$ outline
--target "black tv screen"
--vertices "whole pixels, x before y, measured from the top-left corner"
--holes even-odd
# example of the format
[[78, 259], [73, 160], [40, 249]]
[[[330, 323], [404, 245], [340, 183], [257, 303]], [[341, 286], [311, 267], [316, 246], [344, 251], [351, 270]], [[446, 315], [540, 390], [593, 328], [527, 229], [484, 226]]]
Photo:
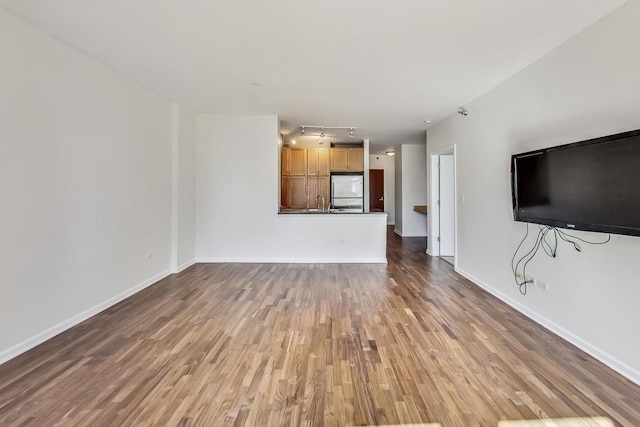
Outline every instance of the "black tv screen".
[[512, 193], [514, 220], [571, 229], [640, 236], [640, 130], [618, 134], [560, 146], [514, 155], [511, 162]]

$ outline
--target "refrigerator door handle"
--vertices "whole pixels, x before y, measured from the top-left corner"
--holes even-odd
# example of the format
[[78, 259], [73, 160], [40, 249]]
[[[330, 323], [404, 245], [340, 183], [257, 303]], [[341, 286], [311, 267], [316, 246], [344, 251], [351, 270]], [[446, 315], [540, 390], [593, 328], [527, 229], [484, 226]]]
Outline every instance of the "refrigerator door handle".
[[331, 191], [330, 204], [330, 208], [333, 207], [335, 207], [335, 199], [334, 201], [335, 195], [335, 183], [333, 182], [331, 182]]

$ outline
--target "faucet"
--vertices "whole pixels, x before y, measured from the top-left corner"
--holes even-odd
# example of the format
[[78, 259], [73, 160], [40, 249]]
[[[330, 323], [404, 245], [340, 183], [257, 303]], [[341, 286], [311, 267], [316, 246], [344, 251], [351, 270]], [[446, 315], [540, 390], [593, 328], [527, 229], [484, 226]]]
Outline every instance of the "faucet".
[[318, 199], [321, 198], [322, 198], [322, 208], [321, 212], [325, 213], [325, 200], [323, 195], [317, 195], [316, 199], [317, 201], [317, 209], [318, 207]]

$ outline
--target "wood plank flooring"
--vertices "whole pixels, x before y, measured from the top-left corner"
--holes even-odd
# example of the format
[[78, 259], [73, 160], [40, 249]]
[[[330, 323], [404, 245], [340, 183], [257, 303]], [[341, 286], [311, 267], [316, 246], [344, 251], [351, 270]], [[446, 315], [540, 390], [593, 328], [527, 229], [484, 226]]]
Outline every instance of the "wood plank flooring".
[[[388, 265], [325, 265], [221, 264], [197, 265], [164, 280], [0, 367], [0, 426], [319, 426], [424, 424], [431, 426], [467, 426], [602, 425], [640, 426], [640, 389], [597, 361], [532, 322], [453, 272], [448, 262], [424, 254], [425, 239], [404, 239], [389, 233]], [[565, 419], [554, 424], [535, 423], [542, 418]]]

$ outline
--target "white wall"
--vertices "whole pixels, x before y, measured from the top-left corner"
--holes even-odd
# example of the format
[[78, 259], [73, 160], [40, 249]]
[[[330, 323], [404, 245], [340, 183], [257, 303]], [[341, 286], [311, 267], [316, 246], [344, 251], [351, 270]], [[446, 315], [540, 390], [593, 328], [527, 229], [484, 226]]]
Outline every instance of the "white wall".
[[[396, 152], [396, 169], [400, 163], [400, 173], [401, 179], [399, 189], [401, 196], [400, 202], [401, 212], [396, 211], [396, 232], [405, 237], [418, 237], [427, 236], [427, 216], [413, 210], [414, 205], [427, 205], [427, 178], [426, 155], [426, 145], [422, 144], [403, 144]], [[398, 217], [401, 217], [401, 221], [398, 226]], [[396, 191], [396, 198], [398, 198], [398, 191]]]
[[179, 271], [195, 262], [196, 231], [195, 227], [196, 215], [196, 177], [195, 173], [196, 163], [196, 115], [186, 107], [175, 104], [177, 111], [177, 149], [174, 153], [174, 161], [177, 165], [177, 174], [175, 178], [177, 182], [177, 199], [175, 208], [177, 216], [177, 238], [176, 245], [177, 257], [175, 270]]
[[365, 139], [363, 142], [363, 164], [363, 171], [365, 171], [363, 178], [363, 195], [364, 193], [363, 208], [364, 212], [370, 212], [370, 201], [368, 196], [370, 189], [369, 175], [367, 171], [369, 170], [369, 153], [370, 147], [369, 140]]
[[384, 169], [384, 210], [388, 213], [387, 222], [390, 226], [395, 224], [395, 162], [394, 158], [383, 154], [384, 155], [373, 155], [369, 156], [369, 169]]
[[[551, 284], [548, 292], [530, 286], [527, 296], [519, 295], [510, 268], [511, 257], [525, 231], [525, 224], [513, 222], [511, 207], [509, 171], [510, 154], [640, 128], [640, 56], [635, 54], [640, 36], [640, 2], [629, 2], [573, 39], [467, 106], [470, 115], [465, 117], [455, 114], [428, 131], [428, 151], [432, 152], [457, 143], [458, 227], [458, 266], [461, 272], [524, 312], [634, 380], [640, 383], [640, 342], [633, 327], [640, 322], [640, 312], [637, 308], [640, 292], [636, 265], [640, 255], [640, 238], [615, 235], [609, 244], [601, 246], [583, 245], [581, 254], [568, 245], [560, 245], [558, 258], [551, 259], [541, 254], [531, 263], [527, 272]], [[585, 239], [599, 239], [599, 234], [575, 232]]]
[[386, 262], [386, 214], [278, 215], [278, 186], [279, 180], [278, 159], [278, 118], [274, 116], [251, 116], [203, 114], [197, 116], [196, 184], [197, 188], [196, 200], [197, 224], [196, 252], [198, 261], [279, 262]]
[[167, 274], [170, 262], [171, 218], [171, 107], [167, 101], [0, 10], [0, 82], [0, 192], [2, 199], [0, 220], [0, 362], [8, 359], [142, 287]]
[[401, 146], [395, 149], [394, 163], [395, 173], [395, 189], [394, 193], [395, 201], [395, 223], [394, 232], [402, 237], [403, 217], [403, 204], [402, 181], [403, 166], [402, 159], [402, 151]]

